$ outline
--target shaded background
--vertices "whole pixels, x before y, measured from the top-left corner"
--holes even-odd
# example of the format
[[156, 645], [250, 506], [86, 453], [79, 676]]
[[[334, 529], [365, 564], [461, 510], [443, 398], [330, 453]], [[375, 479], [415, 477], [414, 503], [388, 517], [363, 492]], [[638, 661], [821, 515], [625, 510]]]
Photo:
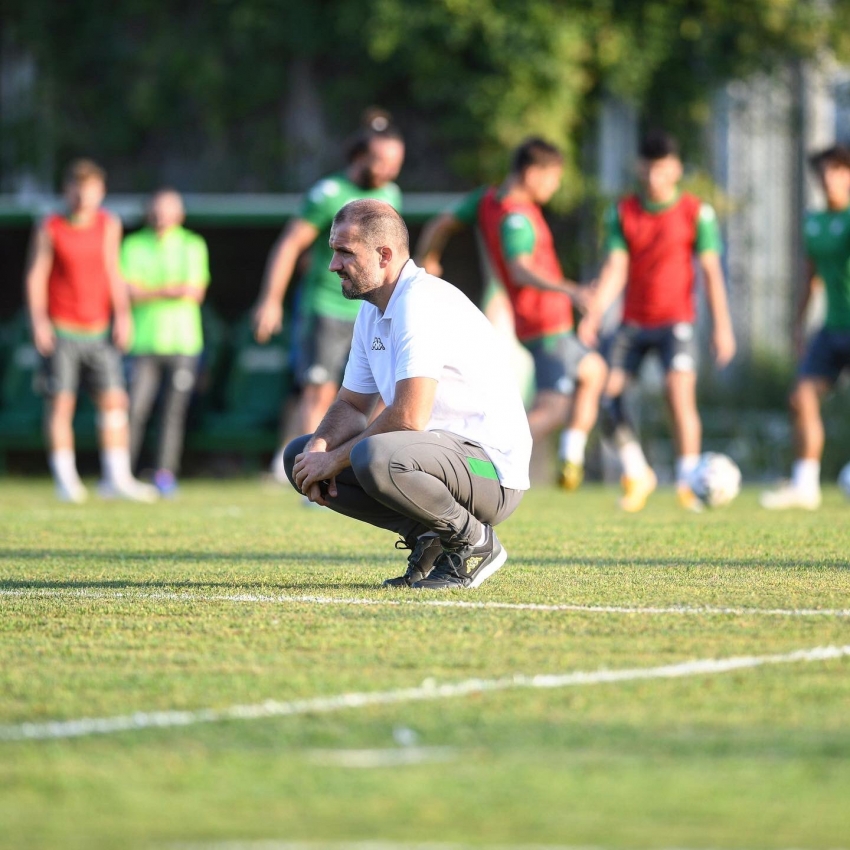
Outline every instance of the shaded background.
[[[21, 404], [8, 387], [10, 373], [27, 358], [14, 325], [22, 303], [22, 278], [29, 227], [55, 200], [60, 172], [71, 157], [90, 155], [108, 168], [111, 205], [133, 229], [145, 194], [164, 183], [190, 194], [188, 224], [208, 238], [213, 276], [208, 309], [220, 320], [227, 353], [206, 408], [223, 413], [227, 405], [227, 363], [238, 357], [238, 326], [256, 296], [268, 251], [301, 192], [322, 174], [339, 167], [344, 144], [366, 107], [376, 103], [390, 111], [408, 139], [408, 156], [401, 178], [413, 229], [458, 193], [502, 176], [509, 149], [531, 133], [544, 135], [567, 151], [566, 178], [551, 214], [566, 273], [589, 280], [600, 265], [599, 222], [604, 205], [631, 185], [634, 149], [641, 130], [662, 125], [681, 137], [689, 186], [716, 204], [723, 221], [730, 297], [742, 352], [734, 367], [717, 377], [704, 362], [701, 392], [708, 446], [726, 450], [754, 475], [779, 471], [789, 457], [789, 434], [783, 406], [793, 369], [790, 335], [791, 312], [802, 264], [800, 224], [804, 208], [820, 199], [804, 165], [808, 149], [850, 138], [850, 77], [843, 63], [850, 54], [850, 2], [796, 3], [785, 0], [573, 0], [477, 0], [327, 0], [311, 3], [266, 0], [158, 2], [150, 0], [4, 0], [0, 38], [0, 322], [5, 322], [0, 338], [0, 443], [3, 413]], [[482, 284], [473, 240], [470, 234], [451, 246], [446, 275], [474, 296]], [[836, 448], [847, 429], [846, 399], [839, 395], [826, 406], [830, 445], [824, 467], [829, 475], [843, 460]], [[671, 455], [661, 410], [651, 396], [643, 406], [645, 437], [657, 462]], [[261, 428], [272, 444], [274, 428], [267, 416]]]

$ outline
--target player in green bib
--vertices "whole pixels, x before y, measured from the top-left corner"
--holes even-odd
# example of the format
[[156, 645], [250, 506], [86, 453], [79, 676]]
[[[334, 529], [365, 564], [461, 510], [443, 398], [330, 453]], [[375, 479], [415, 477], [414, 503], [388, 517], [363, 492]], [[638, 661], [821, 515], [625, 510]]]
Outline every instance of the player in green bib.
[[[256, 339], [262, 344], [281, 329], [283, 318], [283, 300], [294, 275], [299, 257], [309, 250], [309, 264], [301, 286], [296, 311], [294, 350], [295, 379], [301, 390], [295, 433], [313, 433], [337, 395], [350, 348], [354, 324], [361, 303], [344, 299], [338, 276], [328, 269], [333, 254], [328, 245], [333, 217], [348, 201], [365, 198], [381, 200], [401, 211], [401, 193], [394, 181], [400, 172], [405, 152], [402, 136], [383, 114], [377, 113], [349, 145], [347, 169], [320, 180], [306, 193], [298, 215], [288, 224], [271, 255], [263, 288], [254, 317]], [[282, 482], [286, 481], [282, 446], [272, 462], [272, 474]]]
[[133, 357], [130, 391], [130, 421], [131, 455], [135, 466], [144, 438], [145, 429], [160, 388], [164, 390], [161, 433], [157, 453], [154, 483], [163, 496], [174, 495], [182, 450], [186, 415], [194, 386], [203, 343], [200, 308], [209, 282], [208, 251], [202, 237], [183, 228], [184, 212], [182, 199], [175, 190], [161, 190], [153, 196], [149, 209], [149, 226], [124, 239], [121, 252], [121, 272], [129, 286], [133, 313], [134, 335], [130, 352]]
[[761, 505], [769, 509], [801, 508], [815, 510], [821, 503], [820, 466], [824, 443], [824, 430], [820, 409], [821, 400], [831, 389], [842, 373], [850, 369], [850, 148], [834, 146], [811, 157], [811, 164], [821, 181], [826, 199], [826, 210], [808, 213], [805, 219], [804, 232], [808, 269], [794, 324], [795, 345], [799, 354], [803, 349], [804, 320], [813, 294], [818, 286], [824, 287], [826, 299], [826, 318], [823, 326], [810, 342], [803, 355], [790, 403], [795, 439], [796, 457], [790, 483], [762, 494]]

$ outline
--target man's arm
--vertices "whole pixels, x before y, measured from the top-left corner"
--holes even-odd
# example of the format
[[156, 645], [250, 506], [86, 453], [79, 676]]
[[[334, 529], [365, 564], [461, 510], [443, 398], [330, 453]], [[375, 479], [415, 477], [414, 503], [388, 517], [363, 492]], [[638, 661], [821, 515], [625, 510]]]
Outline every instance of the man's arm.
[[301, 218], [296, 218], [290, 222], [273, 250], [269, 260], [263, 288], [254, 315], [255, 336], [258, 342], [264, 343], [281, 328], [283, 316], [283, 300], [294, 273], [298, 257], [314, 243], [320, 231], [316, 226]]
[[713, 336], [712, 346], [717, 366], [722, 369], [732, 361], [736, 351], [736, 343], [728, 305], [724, 277], [719, 255], [711, 250], [700, 254], [699, 261], [705, 277], [705, 287], [707, 300], [712, 319]]
[[30, 260], [26, 278], [26, 295], [35, 346], [42, 356], [48, 356], [53, 352], [55, 345], [55, 333], [48, 315], [48, 282], [53, 260], [53, 249], [51, 240], [46, 228], [42, 225], [35, 230], [31, 241]]
[[131, 270], [135, 265], [132, 261], [132, 249], [129, 244], [129, 240], [125, 240], [121, 255], [124, 277], [127, 282], [131, 303], [142, 303], [167, 300], [190, 300], [200, 305], [205, 300], [209, 279], [209, 263], [207, 246], [204, 240], [193, 233], [183, 244], [183, 262], [184, 276], [182, 280], [162, 284], [155, 287], [146, 286], [143, 281], [133, 279]]
[[441, 257], [450, 238], [464, 229], [466, 224], [455, 216], [453, 212], [445, 212], [429, 220], [424, 226], [416, 246], [414, 257], [416, 264], [424, 268], [428, 273], [438, 277], [442, 276]]
[[605, 312], [623, 292], [628, 281], [629, 263], [629, 255], [627, 251], [619, 248], [610, 251], [601, 270], [596, 287], [587, 306], [586, 312], [578, 327], [578, 337], [585, 344], [594, 348], [598, 342], [598, 334]]
[[811, 259], [807, 257], [805, 276], [799, 295], [793, 321], [793, 338], [795, 350], [798, 356], [802, 356], [804, 348], [805, 326], [805, 320], [811, 300], [816, 290], [822, 286], [822, 282], [818, 275], [814, 264]]
[[350, 465], [350, 453], [355, 444], [372, 435], [400, 431], [423, 431], [430, 419], [438, 384], [437, 380], [430, 378], [409, 378], [397, 381], [394, 401], [367, 426], [368, 419], [378, 398], [377, 394], [367, 395], [355, 393], [343, 387], [313, 437], [296, 460], [294, 478], [299, 489], [313, 501], [326, 504], [319, 488], [320, 482], [329, 481], [328, 495], [336, 496], [335, 476]]
[[120, 253], [122, 234], [122, 226], [120, 221], [117, 217], [110, 215], [107, 221], [104, 239], [104, 259], [110, 287], [110, 296], [113, 312], [113, 342], [119, 350], [126, 351], [129, 347], [132, 335], [132, 322], [130, 314], [130, 297], [128, 287], [120, 274]]
[[534, 270], [532, 256], [528, 253], [508, 260], [507, 265], [512, 280], [519, 286], [526, 286], [542, 290], [559, 292], [568, 295], [579, 307], [584, 307], [586, 300], [586, 290], [577, 283], [567, 278], [557, 279], [544, 277]]

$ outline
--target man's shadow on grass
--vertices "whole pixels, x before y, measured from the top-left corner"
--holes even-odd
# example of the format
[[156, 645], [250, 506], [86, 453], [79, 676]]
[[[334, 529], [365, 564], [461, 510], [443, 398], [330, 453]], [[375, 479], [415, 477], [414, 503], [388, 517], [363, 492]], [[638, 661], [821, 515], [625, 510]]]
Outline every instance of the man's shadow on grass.
[[[166, 562], [177, 571], [182, 566], [261, 563], [278, 565], [289, 569], [305, 562], [318, 562], [324, 567], [353, 567], [369, 565], [385, 569], [388, 577], [402, 572], [404, 562], [386, 553], [377, 558], [324, 552], [273, 553], [193, 552], [149, 551], [143, 552], [105, 552], [101, 550], [78, 550], [58, 551], [35, 549], [0, 549], [0, 561], [42, 561], [56, 559], [85, 561], [91, 567], [141, 566], [154, 562]], [[241, 591], [265, 595], [287, 592], [316, 596], [329, 591], [375, 590], [376, 582], [322, 581], [317, 573], [308, 571], [295, 575], [274, 576], [270, 578], [196, 579], [179, 578], [167, 579], [159, 577], [151, 580], [123, 578], [109, 579], [0, 579], [0, 589], [11, 590], [148, 590], [177, 591], [181, 590], [208, 591], [225, 590], [234, 595]], [[511, 557], [508, 566], [539, 569], [558, 567], [580, 567], [590, 571], [629, 568], [742, 569], [763, 568], [766, 560], [757, 558], [733, 559], [719, 557], [695, 559], [585, 557], [549, 558]], [[769, 561], [772, 568], [791, 569], [848, 568], [848, 564], [807, 561], [791, 558], [774, 558]]]

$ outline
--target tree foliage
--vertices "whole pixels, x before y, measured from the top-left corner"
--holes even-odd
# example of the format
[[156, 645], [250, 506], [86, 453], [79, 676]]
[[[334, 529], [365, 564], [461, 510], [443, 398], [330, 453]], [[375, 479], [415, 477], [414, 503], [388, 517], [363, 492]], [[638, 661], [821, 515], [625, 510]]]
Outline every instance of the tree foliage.
[[[125, 188], [141, 188], [164, 179], [207, 190], [297, 188], [284, 168], [289, 140], [281, 128], [295, 59], [308, 61], [313, 69], [330, 139], [339, 140], [355, 124], [362, 107], [375, 102], [389, 107], [409, 131], [419, 151], [412, 149], [412, 188], [492, 178], [504, 168], [505, 150], [530, 133], [542, 134], [567, 150], [572, 198], [583, 194], [582, 147], [601, 97], [609, 94], [635, 103], [646, 123], [664, 124], [690, 139], [708, 118], [711, 94], [727, 79], [774, 69], [790, 60], [819, 56], [829, 48], [850, 56], [849, 0], [830, 3], [793, 0], [349, 0], [178, 0], [166, 4], [153, 0], [6, 0], [2, 58], [32, 56], [38, 71], [32, 98], [38, 106], [27, 113], [1, 116], [7, 134], [27, 123], [30, 137], [49, 137], [54, 163], [87, 151], [116, 166]], [[20, 144], [10, 158], [20, 160], [40, 147]], [[324, 160], [332, 162], [338, 152], [330, 142]]]

